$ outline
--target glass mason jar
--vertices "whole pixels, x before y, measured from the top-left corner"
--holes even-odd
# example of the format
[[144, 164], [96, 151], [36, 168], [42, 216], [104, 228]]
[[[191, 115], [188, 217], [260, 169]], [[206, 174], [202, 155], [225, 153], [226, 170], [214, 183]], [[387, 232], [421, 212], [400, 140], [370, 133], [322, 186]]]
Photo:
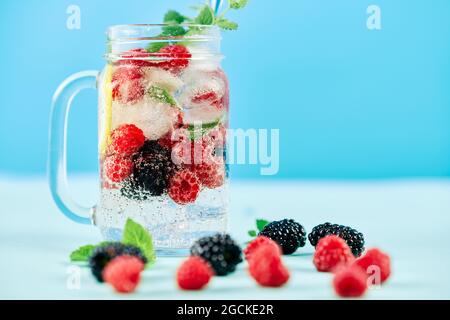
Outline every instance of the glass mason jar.
[[[52, 107], [49, 162], [49, 176], [52, 195], [59, 209], [67, 216], [76, 222], [97, 225], [105, 240], [120, 240], [127, 217], [131, 218], [146, 227], [152, 235], [158, 254], [185, 254], [193, 241], [203, 236], [226, 231], [228, 194], [227, 189], [228, 175], [226, 161], [226, 130], [228, 126], [229, 96], [228, 80], [220, 65], [223, 57], [220, 53], [220, 30], [214, 26], [190, 25], [120, 25], [109, 28], [108, 37], [107, 63], [102, 72], [87, 71], [76, 74], [65, 80], [55, 93]], [[99, 93], [99, 136], [100, 192], [99, 202], [94, 208], [82, 208], [70, 197], [67, 186], [66, 159], [66, 140], [67, 118], [72, 100], [79, 91], [86, 88], [97, 88]]]

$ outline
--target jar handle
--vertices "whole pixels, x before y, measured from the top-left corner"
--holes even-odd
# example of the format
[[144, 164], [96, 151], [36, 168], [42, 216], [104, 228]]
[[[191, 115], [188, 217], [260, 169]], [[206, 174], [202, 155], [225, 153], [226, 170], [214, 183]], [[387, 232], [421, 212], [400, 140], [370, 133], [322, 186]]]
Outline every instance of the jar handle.
[[67, 175], [67, 129], [68, 117], [72, 102], [76, 95], [84, 89], [96, 89], [99, 71], [84, 71], [72, 75], [62, 82], [56, 91], [53, 97], [51, 110], [50, 125], [49, 147], [48, 170], [50, 190], [53, 198], [57, 206], [65, 216], [74, 221], [81, 224], [92, 224], [95, 207], [87, 208], [80, 205], [70, 196]]

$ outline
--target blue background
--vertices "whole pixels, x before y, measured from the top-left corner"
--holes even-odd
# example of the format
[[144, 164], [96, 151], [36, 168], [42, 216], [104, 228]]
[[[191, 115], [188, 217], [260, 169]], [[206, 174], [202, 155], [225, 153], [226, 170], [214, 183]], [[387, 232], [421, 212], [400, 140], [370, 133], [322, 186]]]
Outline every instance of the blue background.
[[[281, 167], [277, 178], [334, 178], [355, 179], [430, 176], [450, 176], [450, 0], [340, 0], [307, 0], [271, 1], [253, 0], [245, 10], [229, 15], [240, 22], [240, 31], [224, 33], [223, 51], [227, 58], [223, 64], [230, 78], [232, 94], [232, 128], [281, 128]], [[159, 22], [168, 7], [188, 12], [192, 1], [142, 0], [113, 1], [103, 0], [35, 0], [7, 1], [0, 1], [0, 63], [2, 75], [0, 81], [0, 174], [27, 175], [44, 175], [46, 169], [48, 118], [51, 98], [59, 83], [72, 73], [86, 69], [100, 69], [104, 63], [102, 57], [105, 47], [105, 29], [112, 24]], [[69, 130], [69, 169], [73, 172], [94, 172], [97, 168], [96, 157], [97, 133], [96, 92], [86, 90], [75, 100]], [[366, 27], [366, 7], [371, 4], [380, 5], [382, 12], [382, 31], [369, 31]], [[67, 30], [66, 25], [66, 9], [71, 3], [81, 7], [81, 30]], [[233, 171], [236, 178], [257, 178], [259, 170], [253, 166], [236, 166]]]

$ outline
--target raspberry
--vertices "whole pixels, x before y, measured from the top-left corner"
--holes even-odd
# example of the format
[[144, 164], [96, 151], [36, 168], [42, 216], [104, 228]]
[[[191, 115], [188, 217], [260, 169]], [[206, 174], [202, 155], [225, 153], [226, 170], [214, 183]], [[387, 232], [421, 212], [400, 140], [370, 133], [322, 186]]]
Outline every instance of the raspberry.
[[114, 101], [118, 101], [124, 104], [134, 103], [141, 99], [144, 95], [145, 89], [142, 82], [143, 74], [141, 69], [133, 66], [122, 66], [117, 68], [113, 74], [112, 79], [112, 96]]
[[122, 181], [131, 175], [133, 168], [133, 163], [131, 159], [113, 155], [106, 158], [103, 164], [106, 176], [108, 177], [110, 181], [117, 183]]
[[117, 128], [111, 133], [111, 137], [112, 141], [111, 146], [113, 152], [119, 154], [117, 155], [126, 156], [131, 155], [137, 151], [142, 147], [145, 141], [145, 138], [142, 130], [132, 124], [127, 124], [121, 126]]
[[289, 272], [282, 262], [280, 251], [274, 249], [273, 245], [264, 244], [258, 247], [251, 255], [249, 262], [249, 270], [250, 274], [256, 281], [256, 282], [262, 286], [271, 287], [279, 287], [285, 284], [290, 278]]
[[111, 243], [107, 243], [99, 246], [94, 250], [89, 259], [89, 264], [91, 271], [94, 276], [99, 282], [103, 282], [102, 274], [105, 267], [110, 261], [119, 256], [125, 255], [130, 256], [134, 256], [141, 260], [144, 264], [147, 263], [147, 260], [139, 248], [131, 245], [125, 245], [119, 242], [113, 242]]
[[206, 286], [214, 274], [213, 270], [207, 262], [201, 258], [196, 256], [192, 256], [194, 257], [190, 257], [182, 263], [177, 272], [177, 281], [180, 288], [184, 290], [199, 290]]
[[114, 287], [117, 292], [124, 293], [128, 293], [133, 292], [136, 288], [140, 281], [140, 275], [144, 268], [144, 264], [138, 257], [124, 255], [115, 258], [110, 262], [108, 263], [103, 272], [103, 279]]
[[213, 189], [221, 186], [224, 184], [225, 176], [225, 165], [223, 159], [218, 158], [209, 163], [204, 163], [193, 166], [193, 170], [199, 179], [202, 185], [208, 188]]
[[350, 227], [336, 224], [332, 224], [328, 222], [327, 223], [321, 224], [314, 227], [311, 232], [308, 236], [311, 245], [316, 246], [319, 240], [324, 237], [328, 235], [336, 235], [344, 239], [351, 249], [355, 257], [359, 257], [364, 251], [364, 238], [363, 234], [356, 230]]
[[250, 258], [255, 251], [256, 250], [262, 246], [268, 246], [272, 247], [272, 249], [276, 251], [281, 255], [282, 253], [281, 249], [277, 243], [269, 238], [268, 238], [264, 236], [259, 236], [249, 243], [244, 251], [245, 258], [250, 261]]
[[350, 248], [343, 239], [339, 237], [334, 235], [330, 235], [325, 237], [320, 240], [316, 247], [316, 252], [315, 250], [313, 261], [318, 271], [327, 272], [333, 271], [336, 267], [353, 262], [354, 258]]
[[200, 189], [200, 182], [196, 175], [190, 169], [185, 169], [175, 173], [170, 182], [169, 191], [169, 196], [178, 204], [186, 204], [195, 202], [198, 196]]
[[175, 44], [177, 45], [169, 45], [163, 48], [158, 52], [160, 56], [169, 59], [159, 65], [164, 69], [170, 71], [173, 73], [178, 73], [187, 67], [189, 63], [189, 59], [191, 58], [191, 54], [185, 46]]
[[370, 267], [374, 266], [379, 268], [380, 275], [380, 279], [381, 283], [385, 282], [389, 278], [391, 271], [390, 258], [387, 254], [376, 248], [368, 249], [365, 254], [361, 257], [355, 260], [354, 265], [358, 266], [365, 272], [366, 276], [373, 274], [375, 270], [372, 270]]
[[366, 275], [361, 269], [357, 267], [352, 266], [350, 267], [343, 268], [336, 273], [333, 280], [333, 284], [335, 291], [339, 296], [344, 297], [359, 297], [363, 295], [367, 289]]
[[[150, 67], [158, 65], [158, 63], [160, 62], [147, 60], [149, 58], [153, 56], [154, 55], [141, 48], [136, 48], [125, 52], [121, 54], [122, 59], [117, 62], [118, 65], [129, 65], [139, 67]], [[140, 59], [138, 58], [142, 58], [142, 60]]]

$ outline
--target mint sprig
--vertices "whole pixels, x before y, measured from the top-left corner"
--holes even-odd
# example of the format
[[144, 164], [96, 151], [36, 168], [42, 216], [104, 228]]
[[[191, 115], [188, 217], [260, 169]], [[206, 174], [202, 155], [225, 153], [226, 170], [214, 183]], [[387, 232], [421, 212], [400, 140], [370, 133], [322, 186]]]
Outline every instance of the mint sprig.
[[174, 10], [169, 10], [165, 15], [163, 20], [165, 24], [166, 23], [171, 23], [180, 24], [184, 22], [190, 18], [188, 18], [182, 15], [178, 12]]
[[127, 219], [122, 239], [122, 243], [135, 246], [139, 248], [147, 259], [150, 264], [154, 263], [156, 259], [153, 243], [152, 237], [148, 231], [142, 226], [131, 219]]
[[256, 219], [256, 229], [258, 230], [250, 230], [248, 231], [248, 235], [253, 238], [257, 236], [257, 234], [263, 230], [266, 225], [270, 223], [270, 221], [263, 219]]
[[[123, 233], [123, 237], [121, 242], [125, 244], [132, 245], [139, 248], [147, 259], [148, 261], [148, 265], [152, 264], [156, 259], [152, 238], [151, 234], [142, 226], [131, 219], [127, 219], [124, 229]], [[88, 262], [90, 257], [96, 248], [112, 243], [108, 241], [100, 243], [96, 245], [91, 245], [91, 244], [82, 246], [75, 250], [70, 254], [70, 262]]]
[[248, 0], [228, 0], [230, 8], [233, 9], [239, 9], [243, 8], [248, 4]]
[[75, 262], [83, 262], [88, 261], [89, 258], [94, 250], [97, 246], [93, 245], [84, 245], [73, 251], [70, 255], [70, 261]]

